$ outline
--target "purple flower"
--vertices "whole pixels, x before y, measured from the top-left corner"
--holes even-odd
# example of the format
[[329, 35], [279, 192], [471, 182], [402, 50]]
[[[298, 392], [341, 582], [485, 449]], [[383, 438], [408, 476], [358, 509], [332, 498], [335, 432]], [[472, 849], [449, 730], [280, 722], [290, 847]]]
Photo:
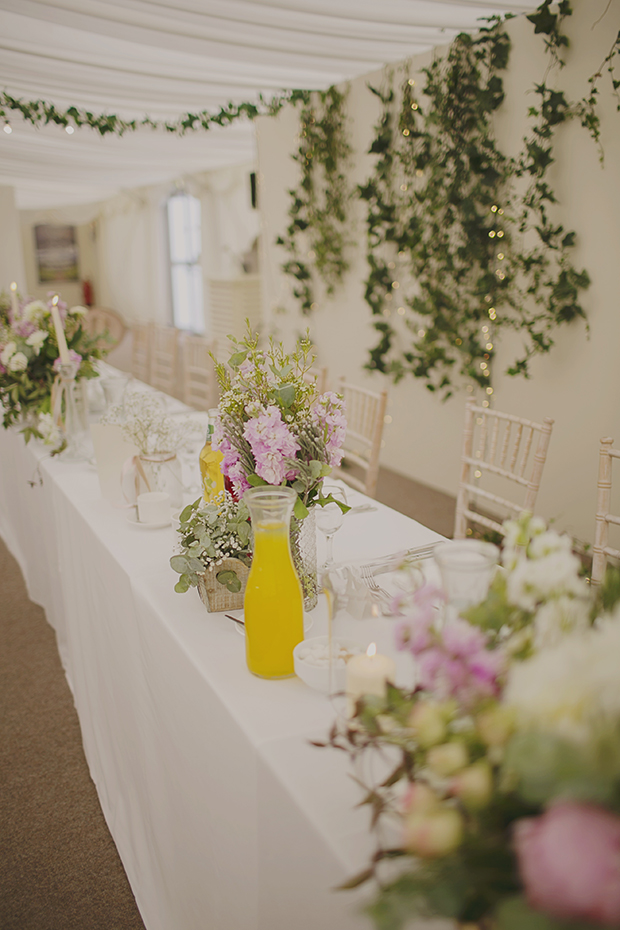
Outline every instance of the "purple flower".
[[473, 626], [464, 619], [458, 618], [445, 625], [443, 632], [443, 643], [446, 650], [454, 656], [465, 658], [473, 656], [485, 648], [486, 638], [483, 632], [478, 628]]
[[[82, 356], [73, 350], [69, 350], [70, 361], [77, 363], [79, 370], [79, 366], [82, 360]], [[60, 367], [62, 363], [60, 357], [54, 361], [53, 366], [53, 370], [58, 373], [60, 371]]]
[[312, 421], [319, 430], [323, 439], [328, 457], [328, 463], [333, 467], [340, 465], [344, 453], [342, 449], [346, 433], [345, 403], [335, 392], [326, 392], [319, 396], [313, 404], [311, 410]]
[[280, 410], [274, 406], [269, 406], [263, 413], [247, 422], [244, 429], [244, 436], [250, 445], [255, 462], [256, 474], [269, 484], [277, 485], [296, 476], [297, 472], [286, 460], [294, 458], [300, 447], [297, 441], [283, 421]]
[[587, 921], [609, 927], [617, 927], [620, 922], [620, 817], [592, 804], [563, 801], [556, 804], [540, 817], [524, 819], [516, 823], [514, 839], [520, 872], [529, 905], [560, 920]]

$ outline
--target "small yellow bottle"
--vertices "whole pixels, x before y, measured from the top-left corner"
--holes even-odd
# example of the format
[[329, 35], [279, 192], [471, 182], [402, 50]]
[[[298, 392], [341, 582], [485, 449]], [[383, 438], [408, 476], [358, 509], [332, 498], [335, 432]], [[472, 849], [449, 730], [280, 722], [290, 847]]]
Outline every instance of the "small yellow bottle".
[[205, 444], [200, 453], [199, 460], [203, 491], [203, 495], [204, 501], [208, 503], [214, 500], [215, 497], [224, 490], [224, 477], [221, 470], [221, 463], [223, 459], [223, 454], [218, 450], [212, 450], [212, 438], [214, 426], [210, 417]]

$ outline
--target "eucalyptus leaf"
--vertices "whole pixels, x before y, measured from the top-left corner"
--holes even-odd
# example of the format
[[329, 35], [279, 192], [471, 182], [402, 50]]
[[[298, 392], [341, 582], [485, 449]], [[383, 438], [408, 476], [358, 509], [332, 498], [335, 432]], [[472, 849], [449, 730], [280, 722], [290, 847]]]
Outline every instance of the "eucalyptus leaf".
[[178, 593], [185, 593], [189, 588], [189, 581], [187, 575], [184, 574], [183, 573], [173, 588]]

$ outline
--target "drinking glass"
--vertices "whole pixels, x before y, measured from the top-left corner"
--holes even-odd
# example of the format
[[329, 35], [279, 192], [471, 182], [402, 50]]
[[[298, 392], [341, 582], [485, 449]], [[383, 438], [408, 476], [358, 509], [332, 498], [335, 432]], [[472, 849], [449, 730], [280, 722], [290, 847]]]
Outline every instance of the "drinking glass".
[[344, 518], [344, 513], [335, 501], [340, 501], [346, 505], [347, 500], [345, 491], [340, 486], [329, 485], [323, 487], [323, 497], [331, 496], [335, 500], [323, 506], [318, 505], [315, 507], [316, 523], [317, 528], [325, 535], [327, 543], [327, 555], [326, 560], [322, 567], [323, 572], [334, 564], [333, 553], [333, 536], [342, 525]]
[[494, 545], [480, 540], [451, 540], [436, 547], [434, 557], [440, 571], [443, 589], [447, 599], [447, 618], [456, 617], [461, 612], [481, 602], [486, 596], [495, 572], [500, 550]]

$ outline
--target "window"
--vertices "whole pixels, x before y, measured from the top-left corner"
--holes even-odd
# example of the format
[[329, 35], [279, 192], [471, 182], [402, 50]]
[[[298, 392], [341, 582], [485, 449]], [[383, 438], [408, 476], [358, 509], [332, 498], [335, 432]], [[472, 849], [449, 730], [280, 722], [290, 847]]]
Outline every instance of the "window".
[[174, 325], [178, 328], [202, 334], [205, 329], [203, 305], [202, 273], [200, 261], [201, 253], [201, 213], [199, 199], [184, 193], [177, 193], [168, 200], [168, 216], [169, 248], [171, 268], [171, 283]]

